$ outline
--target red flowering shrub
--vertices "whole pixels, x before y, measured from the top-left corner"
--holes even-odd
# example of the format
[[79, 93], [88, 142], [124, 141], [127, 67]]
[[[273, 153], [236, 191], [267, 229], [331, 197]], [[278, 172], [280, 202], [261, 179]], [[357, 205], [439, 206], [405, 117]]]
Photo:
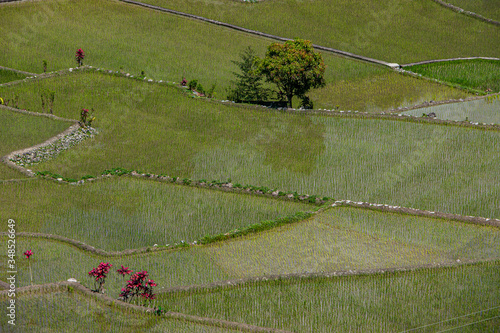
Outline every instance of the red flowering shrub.
[[94, 292], [102, 292], [102, 289], [109, 270], [112, 266], [110, 263], [107, 263], [101, 262], [98, 266], [97, 268], [93, 268], [88, 274], [93, 277], [95, 278], [94, 286], [95, 286]]
[[24, 252], [23, 255], [25, 255], [28, 260], [32, 254], [33, 256], [33, 252], [30, 250], [28, 250]]
[[93, 114], [89, 115], [89, 110], [87, 109], [82, 109], [80, 115], [80, 123], [82, 127], [87, 126], [91, 126], [92, 122], [96, 119], [95, 118], [93, 115], [94, 109], [92, 109], [92, 113]]
[[146, 271], [136, 272], [136, 273], [132, 275], [131, 280], [127, 281], [127, 285], [123, 288], [119, 296], [125, 301], [131, 301], [135, 298], [142, 298], [146, 301], [155, 299], [156, 297], [153, 291], [153, 287], [158, 285], [152, 280], [148, 278], [148, 272]]
[[30, 262], [29, 260], [31, 255], [33, 255], [33, 252], [30, 250], [28, 250], [23, 253], [23, 254], [28, 260], [29, 269], [30, 273], [30, 282], [32, 286], [33, 284], [32, 271], [31, 269]]
[[130, 275], [132, 272], [132, 270], [129, 270], [128, 267], [124, 267], [122, 264], [121, 269], [118, 269], [117, 272], [124, 277], [126, 275]]
[[79, 67], [83, 65], [83, 60], [85, 56], [85, 55], [84, 51], [80, 48], [76, 51], [76, 53], [75, 57]]

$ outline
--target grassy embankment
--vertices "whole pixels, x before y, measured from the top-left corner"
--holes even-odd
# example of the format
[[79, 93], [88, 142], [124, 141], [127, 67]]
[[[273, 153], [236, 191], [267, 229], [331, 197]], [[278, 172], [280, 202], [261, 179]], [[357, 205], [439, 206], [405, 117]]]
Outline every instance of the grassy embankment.
[[0, 69], [0, 84], [13, 81], [25, 79], [24, 78], [27, 76], [13, 71], [2, 69]]
[[[260, 56], [264, 56], [266, 48], [272, 41], [204, 23], [121, 3], [96, 0], [80, 2], [62, 0], [2, 5], [0, 9], [0, 15], [4, 18], [0, 24], [0, 33], [5, 36], [5, 48], [0, 57], [0, 64], [13, 68], [38, 73], [42, 72], [42, 58], [48, 61], [48, 72], [75, 66], [74, 54], [77, 48], [83, 48], [86, 54], [84, 64], [116, 70], [122, 69], [136, 76], [144, 70], [146, 77], [179, 82], [186, 76], [187, 80], [196, 79], [208, 90], [215, 83], [217, 98], [225, 100], [227, 89], [235, 78], [233, 74], [238, 69], [231, 60], [239, 60], [239, 54], [248, 46], [253, 47]], [[317, 108], [334, 109], [337, 105], [343, 110], [377, 111], [415, 104], [430, 100], [442, 100], [467, 97], [466, 92], [401, 75], [387, 68], [323, 53], [327, 69], [325, 76], [327, 86], [309, 93]], [[35, 19], [35, 9], [44, 19]], [[38, 52], [30, 52], [35, 47]], [[308, 38], [300, 34], [294, 34], [301, 37]], [[38, 95], [34, 101], [40, 100]]]

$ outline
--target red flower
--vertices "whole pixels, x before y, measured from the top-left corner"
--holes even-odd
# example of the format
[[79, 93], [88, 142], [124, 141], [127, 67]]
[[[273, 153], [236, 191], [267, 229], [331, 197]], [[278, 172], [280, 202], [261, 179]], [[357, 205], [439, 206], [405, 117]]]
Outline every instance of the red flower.
[[81, 67], [83, 60], [85, 56], [85, 55], [84, 51], [80, 48], [76, 51], [75, 59], [76, 57], [76, 60]]
[[117, 272], [123, 276], [128, 275], [132, 273], [132, 270], [129, 270], [128, 267], [124, 267], [122, 264], [121, 269], [118, 269]]
[[32, 254], [33, 256], [33, 252], [31, 250], [28, 250], [22, 254], [25, 255], [28, 260]]

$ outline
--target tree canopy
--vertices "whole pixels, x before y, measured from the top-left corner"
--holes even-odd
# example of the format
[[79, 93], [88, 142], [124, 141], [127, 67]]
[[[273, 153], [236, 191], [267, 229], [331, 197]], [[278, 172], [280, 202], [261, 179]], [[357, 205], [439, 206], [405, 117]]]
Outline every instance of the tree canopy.
[[269, 46], [265, 56], [260, 63], [260, 72], [266, 76], [267, 81], [271, 82], [277, 85], [280, 94], [286, 96], [289, 107], [292, 107], [292, 100], [293, 96], [298, 96], [304, 98], [306, 93], [312, 88], [324, 86], [325, 82], [323, 77], [326, 66], [320, 53], [315, 52], [310, 41], [299, 39], [285, 42], [284, 44], [274, 43]]

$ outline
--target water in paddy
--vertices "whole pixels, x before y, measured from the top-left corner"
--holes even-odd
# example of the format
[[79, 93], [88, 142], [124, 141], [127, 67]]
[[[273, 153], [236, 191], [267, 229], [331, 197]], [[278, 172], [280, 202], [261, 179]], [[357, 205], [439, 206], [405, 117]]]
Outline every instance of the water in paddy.
[[467, 119], [472, 122], [491, 124], [491, 123], [500, 124], [500, 98], [485, 98], [471, 101], [456, 103], [439, 105], [426, 108], [417, 109], [405, 112], [402, 113], [417, 116], [422, 116], [423, 113], [427, 114], [434, 112], [437, 118], [447, 120], [463, 121]]

